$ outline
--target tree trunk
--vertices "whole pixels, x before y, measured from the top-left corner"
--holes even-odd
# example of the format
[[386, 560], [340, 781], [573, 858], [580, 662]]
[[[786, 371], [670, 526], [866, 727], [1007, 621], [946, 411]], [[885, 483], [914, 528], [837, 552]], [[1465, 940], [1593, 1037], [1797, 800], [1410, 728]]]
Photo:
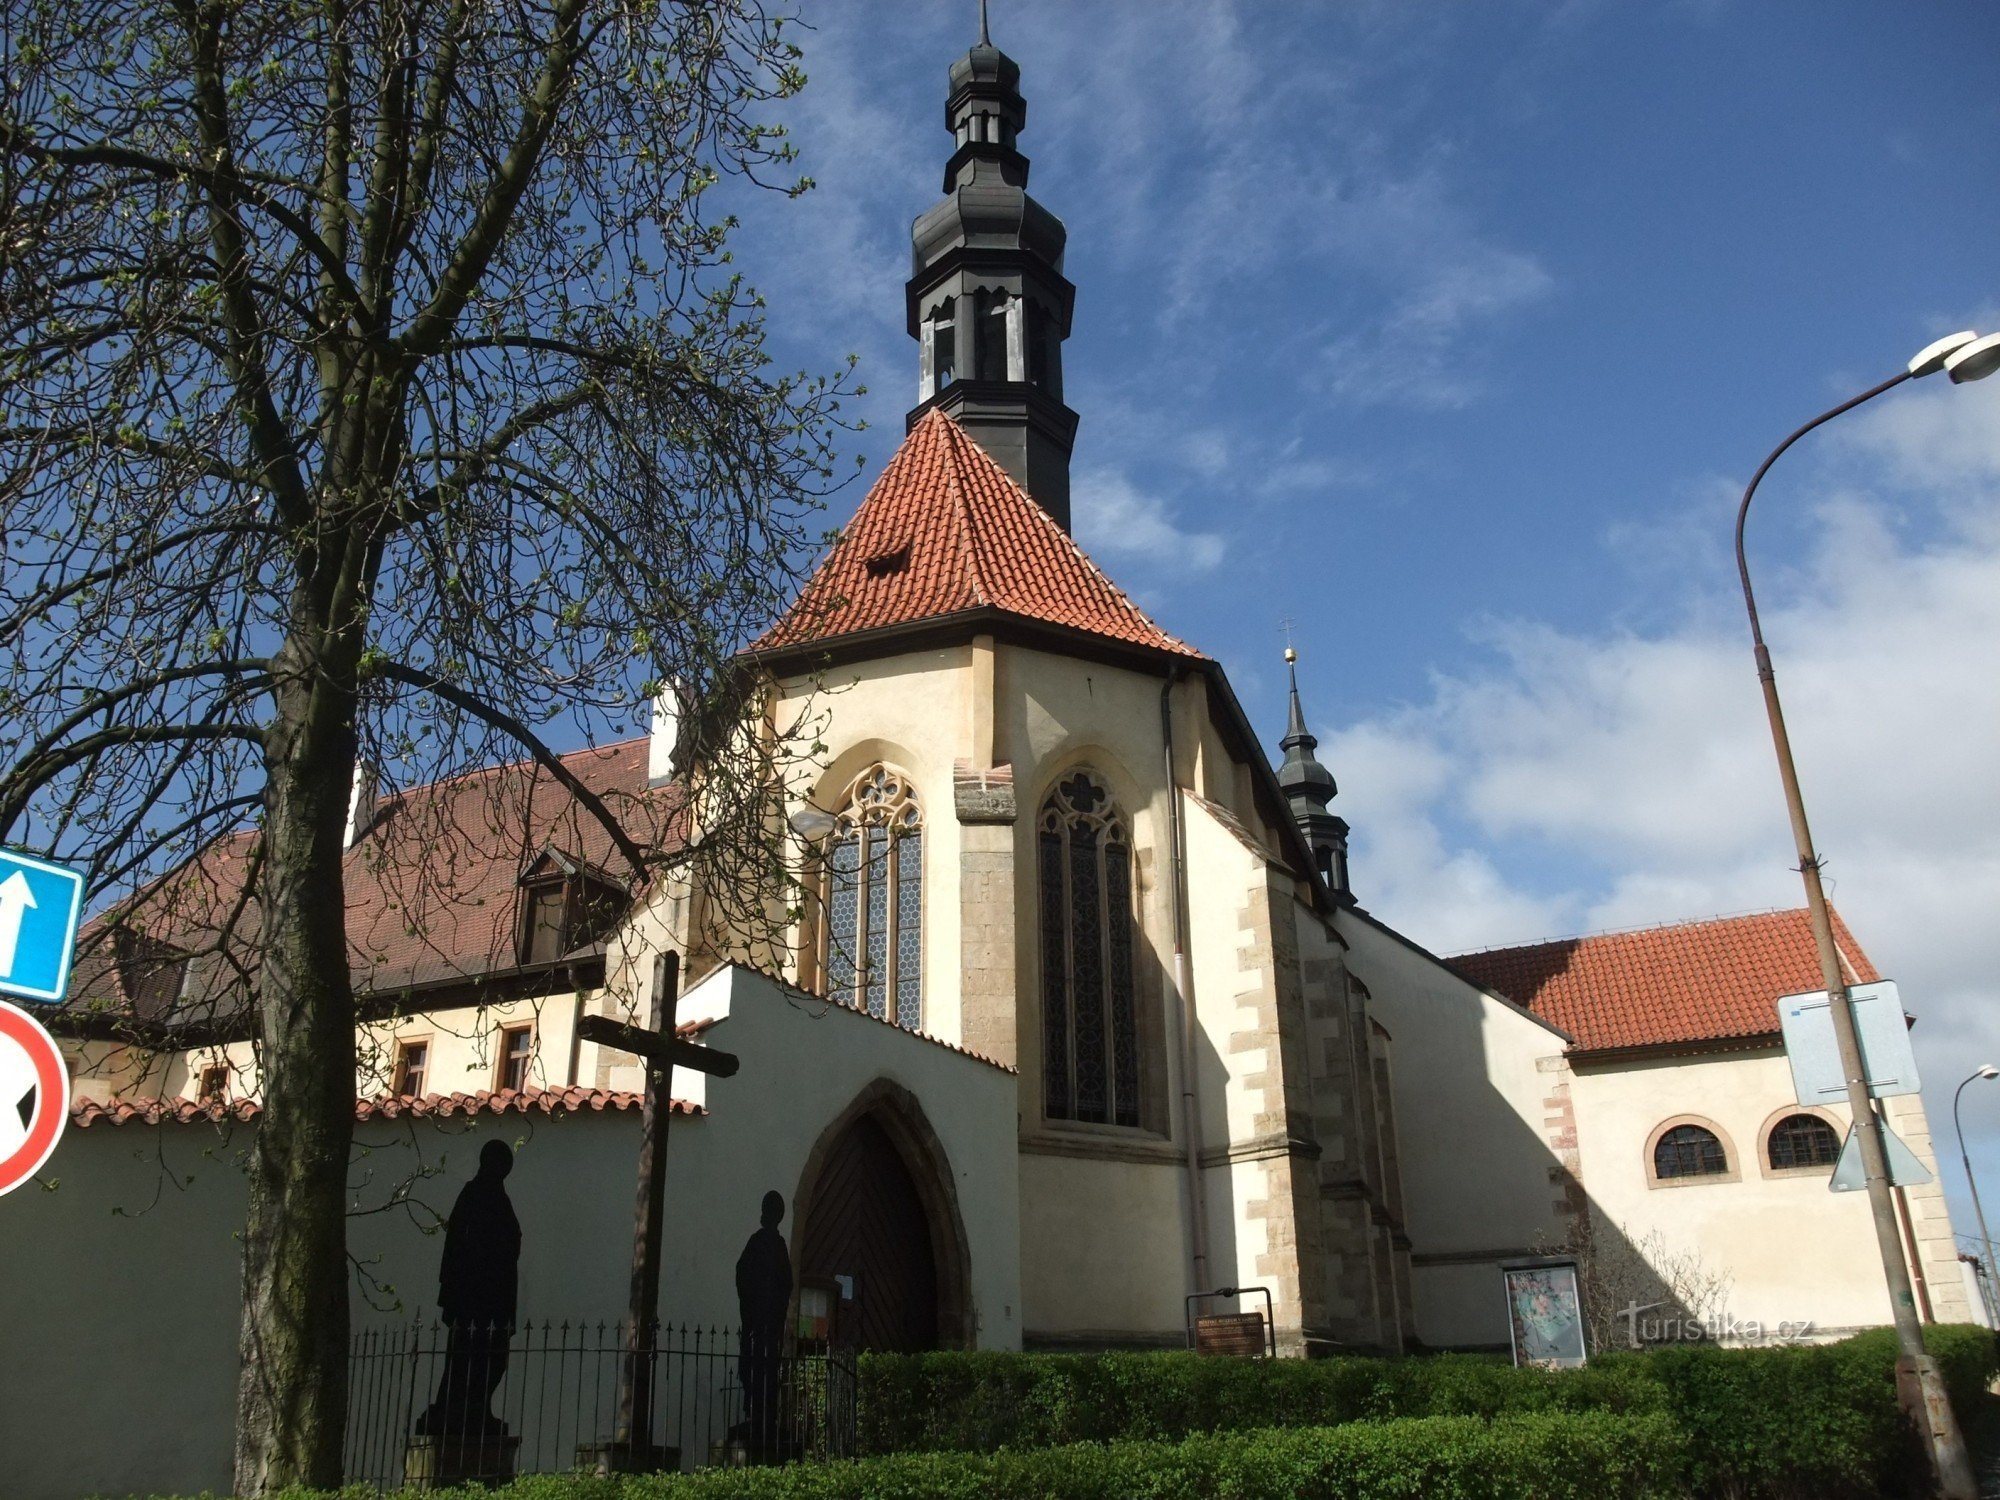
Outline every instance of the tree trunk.
[[355, 1095], [354, 1009], [345, 938], [342, 854], [355, 744], [353, 679], [321, 652], [296, 651], [297, 631], [280, 658], [316, 666], [279, 674], [276, 715], [267, 735], [262, 909], [265, 929], [259, 993], [263, 1111], [252, 1149], [245, 1245], [234, 1492], [248, 1498], [294, 1484], [329, 1489], [341, 1483], [349, 1317], [344, 1214]]

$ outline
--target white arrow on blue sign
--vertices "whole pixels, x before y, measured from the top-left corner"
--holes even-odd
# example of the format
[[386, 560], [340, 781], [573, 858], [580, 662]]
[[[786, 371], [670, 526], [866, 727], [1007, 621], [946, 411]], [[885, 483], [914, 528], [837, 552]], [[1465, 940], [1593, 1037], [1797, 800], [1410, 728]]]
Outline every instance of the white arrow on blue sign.
[[65, 998], [83, 900], [83, 878], [79, 872], [12, 850], [0, 849], [0, 991], [32, 1000], [59, 1003]]

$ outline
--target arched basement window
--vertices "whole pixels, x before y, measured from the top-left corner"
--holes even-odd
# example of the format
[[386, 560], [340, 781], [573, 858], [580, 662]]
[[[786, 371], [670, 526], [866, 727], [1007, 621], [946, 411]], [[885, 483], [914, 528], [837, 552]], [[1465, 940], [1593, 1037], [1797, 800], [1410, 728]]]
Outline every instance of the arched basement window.
[[1832, 1166], [1840, 1155], [1841, 1143], [1839, 1135], [1826, 1121], [1814, 1115], [1800, 1113], [1787, 1116], [1772, 1127], [1767, 1138], [1768, 1164], [1774, 1170]]
[[829, 997], [914, 1030], [921, 1022], [921, 928], [922, 829], [920, 807], [905, 776], [879, 764], [860, 774], [845, 792], [822, 867], [820, 967]]
[[1046, 1115], [1050, 1118], [1131, 1126], [1139, 1125], [1138, 1062], [1133, 966], [1132, 850], [1128, 826], [1102, 785], [1088, 771], [1078, 771], [1060, 781], [1042, 807], [1037, 828]]
[[1654, 1147], [1654, 1167], [1656, 1179], [1665, 1179], [1727, 1174], [1729, 1170], [1726, 1153], [1719, 1138], [1711, 1131], [1697, 1125], [1679, 1125], [1664, 1133]]

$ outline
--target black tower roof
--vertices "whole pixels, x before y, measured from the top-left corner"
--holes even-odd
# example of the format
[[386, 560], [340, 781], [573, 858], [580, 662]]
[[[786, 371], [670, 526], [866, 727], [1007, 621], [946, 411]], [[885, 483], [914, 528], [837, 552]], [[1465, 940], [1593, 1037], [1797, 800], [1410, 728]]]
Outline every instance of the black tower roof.
[[924, 346], [919, 404], [908, 414], [911, 428], [933, 406], [945, 410], [1067, 530], [1069, 522], [1069, 462], [1078, 417], [1062, 403], [1061, 346], [1069, 334], [1075, 291], [1061, 272], [1067, 232], [1059, 219], [1026, 193], [1030, 163], [1016, 145], [1027, 114], [1018, 64], [991, 43], [983, 4], [979, 40], [949, 68], [945, 121], [956, 143], [943, 171], [943, 197], [916, 220], [912, 232], [912, 273], [907, 285], [908, 332]]
[[1337, 785], [1333, 776], [1315, 756], [1318, 740], [1306, 729], [1296, 677], [1295, 653], [1287, 650], [1287, 660], [1290, 683], [1288, 728], [1280, 744], [1285, 754], [1277, 773], [1280, 786], [1291, 803], [1295, 817], [1302, 817], [1314, 812], [1323, 812], [1337, 792]]

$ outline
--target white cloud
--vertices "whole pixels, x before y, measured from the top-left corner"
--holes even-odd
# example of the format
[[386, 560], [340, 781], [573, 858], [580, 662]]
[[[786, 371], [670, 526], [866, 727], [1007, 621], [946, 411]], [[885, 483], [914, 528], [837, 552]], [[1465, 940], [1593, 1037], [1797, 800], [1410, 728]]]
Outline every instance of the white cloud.
[[[1742, 613], [1714, 607], [1728, 580], [1703, 572], [1682, 583], [1679, 620], [1655, 631], [1566, 632], [1526, 619], [1481, 627], [1490, 666], [1435, 679], [1424, 702], [1329, 736], [1321, 752], [1342, 783], [1339, 807], [1356, 827], [1355, 883], [1365, 905], [1439, 952], [1802, 903], [1802, 891]], [[1935, 1124], [1956, 1081], [2000, 1046], [1993, 975], [2000, 970], [2000, 447], [2000, 394], [1937, 388], [1871, 413], [1825, 449], [1809, 553], [1796, 569], [1754, 556], [1763, 613], [1809, 811], [1836, 904], [1919, 1019], [1917, 1038]], [[1778, 553], [1787, 530], [1770, 516], [1755, 541]], [[1882, 480], [1895, 509], [1867, 487]]]
[[1076, 473], [1072, 485], [1072, 508], [1077, 541], [1095, 557], [1135, 559], [1171, 575], [1190, 575], [1210, 572], [1221, 562], [1225, 551], [1224, 539], [1216, 533], [1185, 530], [1177, 524], [1164, 500], [1141, 492], [1119, 471], [1095, 467]]

